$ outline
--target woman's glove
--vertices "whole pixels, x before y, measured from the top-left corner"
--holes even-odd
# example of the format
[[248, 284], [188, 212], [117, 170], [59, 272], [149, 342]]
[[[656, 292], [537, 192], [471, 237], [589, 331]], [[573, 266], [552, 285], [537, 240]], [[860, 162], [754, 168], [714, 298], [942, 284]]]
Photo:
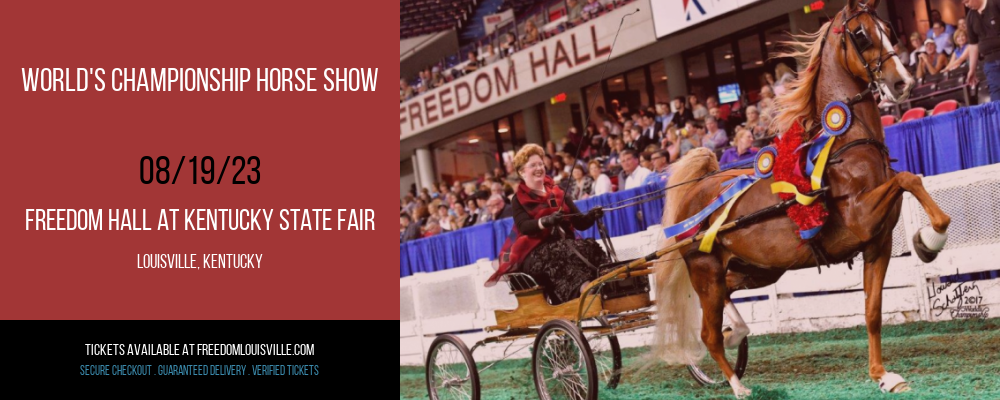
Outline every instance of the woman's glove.
[[563, 212], [559, 211], [555, 213], [541, 218], [539, 223], [545, 228], [550, 228], [558, 224], [563, 218]]
[[603, 218], [604, 214], [603, 208], [599, 206], [588, 211], [587, 216], [589, 218], [593, 220], [595, 220]]

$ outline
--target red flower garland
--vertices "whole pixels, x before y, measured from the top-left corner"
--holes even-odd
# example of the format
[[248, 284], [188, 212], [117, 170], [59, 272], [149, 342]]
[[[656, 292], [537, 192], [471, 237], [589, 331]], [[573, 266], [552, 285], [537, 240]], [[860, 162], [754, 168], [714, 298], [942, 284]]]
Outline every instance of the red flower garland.
[[[791, 183], [802, 193], [806, 193], [812, 190], [809, 179], [804, 176], [803, 172], [805, 161], [803, 154], [807, 153], [808, 147], [802, 149], [800, 153], [795, 151], [802, 143], [804, 131], [800, 123], [796, 123], [780, 137], [774, 139], [777, 153], [773, 175], [775, 181], [782, 181]], [[807, 207], [797, 203], [788, 208], [786, 212], [789, 217], [802, 231], [811, 229], [822, 225], [829, 214], [821, 201], [816, 201]], [[781, 193], [779, 198], [786, 200], [793, 199], [795, 194]]]

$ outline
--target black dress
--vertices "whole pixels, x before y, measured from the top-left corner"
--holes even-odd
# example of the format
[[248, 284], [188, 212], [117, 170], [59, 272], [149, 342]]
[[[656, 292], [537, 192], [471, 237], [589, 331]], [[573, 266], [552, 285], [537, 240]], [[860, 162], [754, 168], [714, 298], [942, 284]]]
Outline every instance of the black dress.
[[[538, 245], [524, 258], [520, 271], [533, 277], [544, 289], [545, 294], [551, 304], [558, 305], [579, 298], [582, 285], [599, 277], [599, 268], [603, 265], [610, 263], [610, 259], [597, 242], [592, 239], [575, 239], [570, 228], [582, 230], [590, 228], [596, 220], [586, 215], [577, 215], [550, 229], [556, 230], [545, 241]], [[522, 235], [532, 235], [540, 233], [538, 219], [533, 219], [515, 197], [513, 203], [514, 219], [519, 231]], [[580, 214], [579, 210], [568, 196], [564, 196], [564, 201], [573, 214]]]

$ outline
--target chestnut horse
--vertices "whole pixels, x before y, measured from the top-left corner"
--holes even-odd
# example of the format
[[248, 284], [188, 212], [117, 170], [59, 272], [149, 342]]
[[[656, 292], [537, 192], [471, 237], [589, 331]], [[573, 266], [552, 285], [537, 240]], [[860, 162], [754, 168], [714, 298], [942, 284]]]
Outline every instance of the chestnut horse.
[[[853, 122], [848, 131], [837, 137], [831, 151], [831, 162], [825, 170], [824, 185], [830, 188], [818, 201], [824, 202], [829, 214], [815, 243], [819, 249], [816, 253], [802, 243], [797, 226], [782, 213], [749, 226], [720, 233], [710, 254], [698, 251], [699, 241], [664, 256], [657, 278], [660, 309], [658, 334], [660, 355], [669, 361], [691, 362], [694, 355], [704, 353], [689, 347], [692, 335], [697, 339], [697, 329], [686, 325], [697, 322], [698, 303], [685, 293], [696, 292], [701, 311], [701, 340], [724, 374], [738, 398], [751, 394], [742, 384], [725, 356], [725, 348], [737, 345], [749, 332], [729, 298], [734, 291], [761, 287], [775, 283], [785, 271], [814, 267], [821, 263], [814, 254], [825, 254], [828, 263], [844, 263], [862, 252], [864, 259], [865, 312], [869, 342], [869, 375], [885, 391], [904, 391], [910, 389], [900, 375], [885, 371], [881, 353], [882, 292], [892, 248], [892, 234], [900, 213], [902, 192], [911, 192], [930, 216], [931, 226], [923, 228], [915, 239], [921, 257], [931, 259], [943, 248], [950, 219], [928, 195], [919, 177], [907, 172], [894, 172], [890, 167], [875, 96], [895, 103], [906, 99], [915, 82], [891, 48], [889, 27], [873, 12], [879, 0], [852, 0], [817, 33], [803, 36], [786, 56], [795, 56], [803, 68], [786, 93], [778, 99], [779, 114], [773, 122], [776, 132], [784, 132], [798, 120], [808, 133], [829, 101], [857, 99], [851, 103]], [[663, 224], [667, 227], [699, 212], [719, 196], [721, 183], [740, 174], [753, 174], [752, 170], [724, 171], [668, 192]], [[761, 180], [735, 201], [727, 222], [781, 202], [770, 188], [773, 178]], [[669, 186], [719, 170], [718, 163], [711, 151], [693, 151], [675, 165]], [[726, 337], [722, 332], [723, 312], [733, 321], [733, 334]], [[722, 211], [716, 211], [707, 221], [712, 222]]]

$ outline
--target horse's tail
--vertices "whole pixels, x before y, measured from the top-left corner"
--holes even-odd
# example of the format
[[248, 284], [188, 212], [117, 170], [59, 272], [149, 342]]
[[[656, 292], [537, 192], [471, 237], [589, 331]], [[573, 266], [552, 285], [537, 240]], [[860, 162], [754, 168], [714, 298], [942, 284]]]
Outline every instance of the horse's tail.
[[[692, 285], [686, 263], [678, 250], [662, 256], [656, 273], [657, 302], [658, 316], [654, 347], [657, 356], [667, 363], [684, 365], [696, 363], [705, 355], [705, 349], [700, 339], [701, 316], [699, 299]], [[713, 152], [705, 148], [698, 148], [691, 151], [671, 167], [672, 171], [668, 186], [688, 181], [719, 170], [719, 164]], [[664, 228], [680, 221], [681, 200], [695, 184], [687, 184], [668, 190], [662, 223]], [[661, 240], [661, 248], [674, 244], [676, 239]]]

